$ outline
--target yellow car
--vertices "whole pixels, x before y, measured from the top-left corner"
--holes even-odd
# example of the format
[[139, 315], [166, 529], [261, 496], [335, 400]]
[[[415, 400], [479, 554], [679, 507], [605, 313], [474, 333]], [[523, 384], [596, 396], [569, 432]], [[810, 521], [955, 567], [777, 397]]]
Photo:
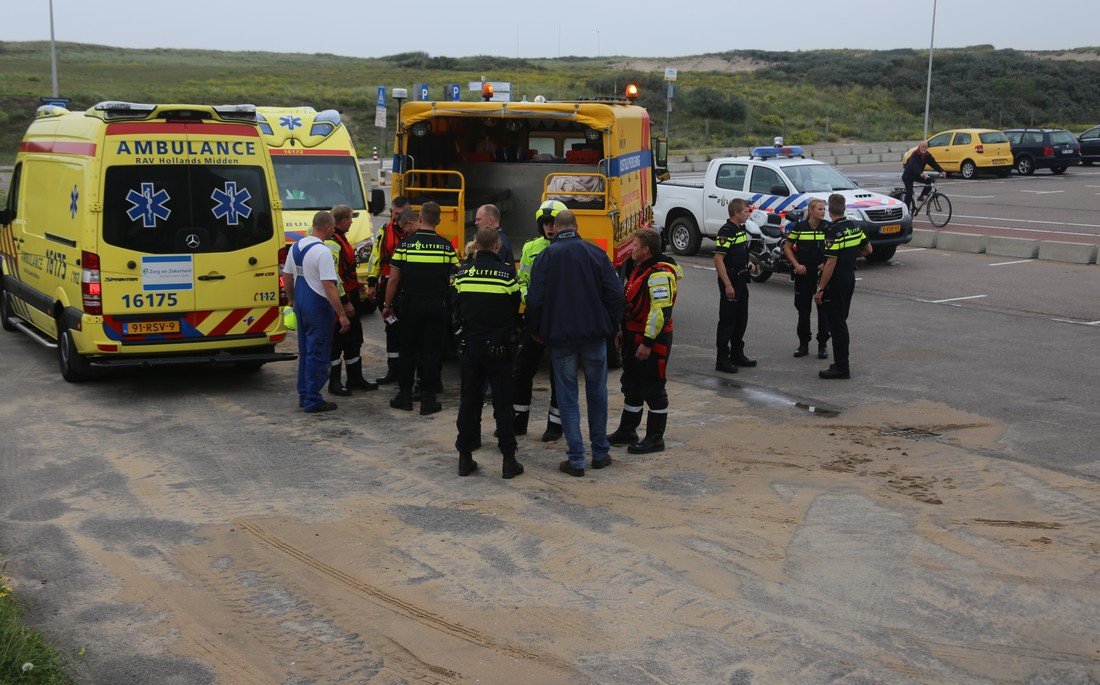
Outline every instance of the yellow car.
[[[936, 134], [928, 140], [929, 152], [945, 171], [959, 173], [963, 178], [970, 179], [980, 171], [991, 172], [1003, 177], [1008, 176], [1013, 168], [1013, 157], [1009, 140], [1002, 131], [987, 129], [955, 129]], [[905, 153], [902, 161], [904, 165], [916, 148], [912, 148]]]

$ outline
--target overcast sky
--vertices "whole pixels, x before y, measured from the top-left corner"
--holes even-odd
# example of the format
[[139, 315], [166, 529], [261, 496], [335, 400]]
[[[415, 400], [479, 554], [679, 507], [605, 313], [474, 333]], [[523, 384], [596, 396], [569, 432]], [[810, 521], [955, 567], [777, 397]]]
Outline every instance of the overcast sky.
[[[601, 56], [670, 57], [738, 49], [925, 48], [929, 45], [933, 0], [761, 0], [757, 2], [673, 0], [611, 0], [607, 2], [556, 0], [537, 2], [335, 0], [325, 2], [193, 0], [182, 2], [119, 0], [53, 0], [56, 40], [140, 48], [159, 47], [318, 53], [375, 57], [416, 50], [436, 56], [495, 55], [513, 57]], [[998, 48], [1049, 50], [1100, 45], [1100, 2], [1093, 0], [938, 0], [935, 40], [937, 48], [991, 43]], [[0, 40], [24, 41], [49, 39], [49, 0], [0, 0]]]

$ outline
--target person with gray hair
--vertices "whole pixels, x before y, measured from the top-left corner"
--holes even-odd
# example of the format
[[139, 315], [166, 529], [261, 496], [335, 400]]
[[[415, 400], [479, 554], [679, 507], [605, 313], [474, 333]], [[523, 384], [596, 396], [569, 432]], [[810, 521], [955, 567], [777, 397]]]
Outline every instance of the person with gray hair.
[[573, 211], [561, 210], [555, 218], [556, 237], [543, 251], [534, 265], [527, 301], [527, 324], [533, 337], [550, 348], [563, 431], [568, 444], [567, 459], [559, 464], [559, 471], [579, 478], [585, 475], [585, 448], [581, 433], [577, 373], [580, 366], [584, 372], [593, 468], [601, 469], [611, 465], [610, 446], [607, 436], [607, 365], [606, 338], [614, 333], [624, 310], [622, 283], [603, 249], [581, 239]]

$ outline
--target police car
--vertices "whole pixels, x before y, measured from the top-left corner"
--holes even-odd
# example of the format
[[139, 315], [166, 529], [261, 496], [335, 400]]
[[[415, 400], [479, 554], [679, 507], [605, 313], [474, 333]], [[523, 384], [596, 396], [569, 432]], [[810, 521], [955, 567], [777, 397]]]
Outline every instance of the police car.
[[664, 234], [673, 251], [684, 256], [697, 253], [703, 237], [714, 239], [728, 217], [728, 204], [733, 198], [743, 199], [758, 209], [784, 217], [805, 207], [812, 198], [826, 199], [833, 193], [842, 194], [846, 200], [846, 216], [862, 228], [875, 248], [868, 260], [885, 261], [892, 258], [898, 246], [912, 240], [912, 219], [904, 203], [890, 196], [862, 189], [835, 167], [817, 160], [807, 159], [799, 146], [777, 146], [754, 148], [749, 156], [718, 158], [711, 161], [701, 181], [689, 179], [664, 181], [658, 184], [657, 200], [654, 206], [654, 224], [664, 227]]

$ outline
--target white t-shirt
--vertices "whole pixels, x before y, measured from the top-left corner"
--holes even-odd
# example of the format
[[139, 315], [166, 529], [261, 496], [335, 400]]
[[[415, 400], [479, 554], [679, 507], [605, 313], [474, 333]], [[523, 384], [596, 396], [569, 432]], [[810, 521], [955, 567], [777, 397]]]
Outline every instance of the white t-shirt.
[[321, 243], [321, 247], [310, 249], [302, 258], [302, 263], [301, 267], [296, 267], [294, 256], [295, 249], [292, 247], [288, 254], [283, 271], [288, 277], [293, 278], [299, 275], [304, 276], [306, 282], [312, 290], [322, 297], [327, 297], [322, 281], [328, 281], [339, 282], [331, 252], [318, 237], [306, 236], [298, 241], [299, 250], [304, 251], [311, 243]]

